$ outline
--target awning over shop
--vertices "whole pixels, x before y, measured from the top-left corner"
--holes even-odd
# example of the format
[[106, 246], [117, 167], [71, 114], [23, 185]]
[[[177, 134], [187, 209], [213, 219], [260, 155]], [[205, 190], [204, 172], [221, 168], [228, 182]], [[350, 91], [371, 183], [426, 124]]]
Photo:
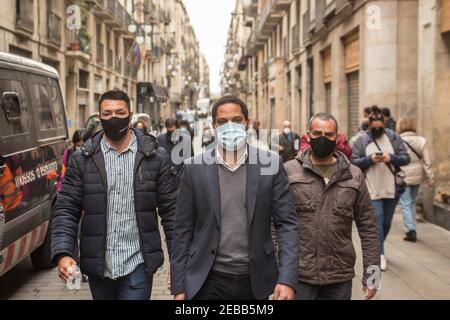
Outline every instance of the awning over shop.
[[166, 88], [163, 87], [155, 84], [151, 84], [151, 88], [152, 88], [151, 92], [151, 96], [153, 96], [158, 101], [165, 102], [168, 100], [169, 96], [167, 92]]
[[138, 83], [137, 88], [138, 96], [147, 97], [152, 97], [156, 99], [154, 100], [161, 102], [165, 102], [169, 99], [169, 95], [166, 88], [163, 87], [156, 84], [150, 83]]

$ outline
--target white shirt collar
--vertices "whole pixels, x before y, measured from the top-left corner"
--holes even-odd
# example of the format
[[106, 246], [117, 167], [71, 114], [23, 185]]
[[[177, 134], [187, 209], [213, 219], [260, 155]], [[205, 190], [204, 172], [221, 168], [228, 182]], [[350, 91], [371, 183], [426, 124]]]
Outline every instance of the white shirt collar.
[[230, 164], [225, 161], [222, 156], [222, 151], [220, 145], [217, 145], [216, 150], [216, 157], [219, 164], [224, 166], [227, 169], [232, 172], [234, 172], [238, 169], [246, 162], [248, 154], [248, 147], [246, 144], [244, 153], [238, 161], [234, 164]]

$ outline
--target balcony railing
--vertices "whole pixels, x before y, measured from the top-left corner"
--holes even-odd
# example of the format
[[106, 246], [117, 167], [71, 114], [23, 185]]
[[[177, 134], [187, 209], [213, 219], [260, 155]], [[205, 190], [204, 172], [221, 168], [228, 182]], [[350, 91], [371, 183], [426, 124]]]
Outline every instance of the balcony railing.
[[104, 65], [104, 45], [102, 43], [98, 42], [97, 45], [97, 56], [96, 60], [98, 64], [103, 65]]
[[273, 27], [279, 23], [282, 19], [284, 15], [288, 12], [292, 0], [267, 0], [265, 4], [257, 21], [257, 27], [256, 29], [258, 34], [262, 34], [265, 37], [270, 36], [270, 34], [273, 30]]
[[33, 9], [33, 0], [16, 0], [16, 28], [27, 32], [32, 33], [34, 32]]
[[62, 20], [59, 16], [52, 12], [48, 12], [48, 40], [58, 46], [62, 45], [61, 44], [61, 38], [62, 40], [61, 31]]

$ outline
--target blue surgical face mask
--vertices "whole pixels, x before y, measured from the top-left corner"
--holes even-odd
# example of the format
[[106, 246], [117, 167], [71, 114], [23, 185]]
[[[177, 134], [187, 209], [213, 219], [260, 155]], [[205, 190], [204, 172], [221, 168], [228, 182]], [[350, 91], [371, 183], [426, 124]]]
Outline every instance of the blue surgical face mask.
[[224, 148], [229, 151], [233, 151], [237, 150], [243, 146], [246, 142], [246, 131], [244, 125], [232, 122], [227, 123], [217, 128], [218, 138], [218, 143]]

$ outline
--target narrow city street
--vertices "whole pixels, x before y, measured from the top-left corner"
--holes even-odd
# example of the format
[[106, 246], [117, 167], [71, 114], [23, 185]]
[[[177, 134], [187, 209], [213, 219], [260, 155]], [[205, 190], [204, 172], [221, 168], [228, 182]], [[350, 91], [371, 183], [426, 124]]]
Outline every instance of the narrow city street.
[[[450, 0], [3, 0], [0, 18], [0, 300], [256, 300], [269, 297], [275, 300], [350, 300], [395, 300], [450, 300]], [[84, 277], [80, 289], [71, 290], [59, 279], [55, 260], [64, 279], [79, 275], [75, 266], [81, 265], [91, 281]], [[362, 275], [377, 275], [381, 269], [381, 289], [363, 292]], [[170, 268], [162, 222], [174, 243], [171, 253], [175, 298], [171, 295]], [[162, 258], [158, 228], [166, 260], [154, 275], [151, 296], [143, 261], [154, 272]], [[274, 225], [281, 231], [277, 242], [273, 236]], [[302, 288], [299, 295], [291, 288], [297, 284]], [[363, 255], [368, 269], [363, 273]], [[277, 256], [278, 243], [284, 252]], [[277, 275], [281, 283], [273, 287]], [[194, 156], [194, 162], [182, 162]]]

